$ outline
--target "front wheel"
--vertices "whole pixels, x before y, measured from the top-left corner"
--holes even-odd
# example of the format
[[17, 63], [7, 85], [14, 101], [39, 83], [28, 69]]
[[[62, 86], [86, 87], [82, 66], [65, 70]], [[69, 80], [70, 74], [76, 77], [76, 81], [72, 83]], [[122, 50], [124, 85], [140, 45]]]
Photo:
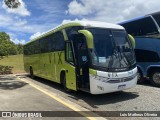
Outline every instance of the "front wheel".
[[63, 87], [66, 92], [70, 92], [71, 90], [67, 88], [66, 83], [66, 78], [64, 74], [62, 74], [61, 77]]
[[142, 74], [141, 71], [138, 70], [137, 73], [137, 83], [140, 84], [144, 83], [145, 79], [144, 79]]
[[34, 76], [33, 69], [31, 67], [30, 69], [30, 76], [33, 80]]
[[153, 71], [150, 78], [151, 84], [155, 86], [159, 86], [160, 88], [160, 71]]

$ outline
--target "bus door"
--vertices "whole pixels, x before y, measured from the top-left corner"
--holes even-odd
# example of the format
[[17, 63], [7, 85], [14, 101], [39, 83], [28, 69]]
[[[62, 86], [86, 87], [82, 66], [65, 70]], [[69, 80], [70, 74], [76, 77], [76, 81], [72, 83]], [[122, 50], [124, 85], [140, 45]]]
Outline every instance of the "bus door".
[[89, 58], [88, 51], [87, 42], [85, 36], [81, 34], [77, 34], [79, 35], [75, 35], [73, 42], [73, 45], [75, 57], [75, 61], [76, 65], [75, 63], [76, 78], [78, 87], [82, 90], [87, 90], [88, 92], [90, 88], [88, 87], [90, 86], [89, 83]]

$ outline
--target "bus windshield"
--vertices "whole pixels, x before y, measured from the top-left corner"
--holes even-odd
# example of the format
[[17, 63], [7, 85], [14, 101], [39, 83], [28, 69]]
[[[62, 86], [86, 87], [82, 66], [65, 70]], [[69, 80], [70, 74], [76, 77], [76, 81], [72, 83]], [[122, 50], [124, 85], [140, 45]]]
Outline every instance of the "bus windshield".
[[94, 49], [92, 50], [90, 50], [90, 54], [92, 63], [93, 66], [102, 67], [108, 69], [112, 69], [116, 70], [120, 69], [127, 68], [135, 64], [135, 57], [133, 51], [133, 47], [132, 47], [130, 42], [129, 41], [127, 33], [123, 30], [119, 30], [95, 28], [89, 28], [86, 30], [88, 30], [93, 34], [94, 42]]

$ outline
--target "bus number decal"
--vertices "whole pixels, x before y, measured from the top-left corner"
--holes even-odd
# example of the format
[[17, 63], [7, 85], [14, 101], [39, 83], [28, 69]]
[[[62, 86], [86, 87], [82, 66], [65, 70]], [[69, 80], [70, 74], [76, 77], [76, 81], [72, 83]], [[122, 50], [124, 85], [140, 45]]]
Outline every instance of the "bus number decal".
[[118, 74], [116, 73], [108, 73], [108, 77], [110, 78], [111, 77], [118, 77]]

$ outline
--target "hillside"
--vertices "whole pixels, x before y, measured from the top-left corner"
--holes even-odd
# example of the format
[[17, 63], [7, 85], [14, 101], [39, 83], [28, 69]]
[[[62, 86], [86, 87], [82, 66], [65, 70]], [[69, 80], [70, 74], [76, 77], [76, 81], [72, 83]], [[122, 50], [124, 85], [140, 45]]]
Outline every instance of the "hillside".
[[5, 74], [11, 74], [22, 73], [26, 72], [24, 71], [23, 60], [23, 55], [22, 54], [20, 55], [13, 55], [6, 57], [0, 58], [0, 75]]

